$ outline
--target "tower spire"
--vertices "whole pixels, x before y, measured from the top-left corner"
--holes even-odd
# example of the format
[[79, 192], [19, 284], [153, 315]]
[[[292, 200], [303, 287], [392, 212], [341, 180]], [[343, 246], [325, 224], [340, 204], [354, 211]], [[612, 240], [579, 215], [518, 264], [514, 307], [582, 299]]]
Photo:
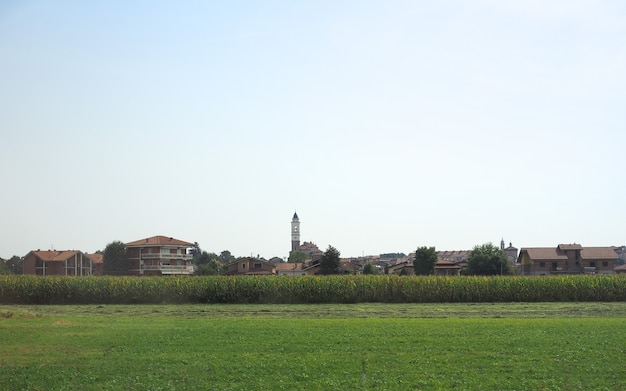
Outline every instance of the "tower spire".
[[294, 214], [291, 223], [291, 251], [295, 251], [299, 249], [300, 245], [300, 222], [296, 211]]

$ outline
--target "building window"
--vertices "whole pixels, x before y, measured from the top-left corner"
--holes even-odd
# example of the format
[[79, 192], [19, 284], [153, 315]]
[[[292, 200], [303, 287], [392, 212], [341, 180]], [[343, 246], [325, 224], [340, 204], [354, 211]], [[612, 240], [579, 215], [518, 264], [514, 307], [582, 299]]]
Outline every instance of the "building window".
[[540, 262], [539, 265], [540, 268], [545, 268], [545, 262]]
[[589, 262], [589, 267], [596, 267], [595, 263], [596, 262], [593, 261]]
[[262, 264], [260, 263], [255, 263], [254, 266], [255, 269], [262, 269]]
[[558, 270], [558, 263], [556, 262], [552, 262], [552, 266], [551, 264], [552, 269], [550, 270], [554, 271]]
[[602, 264], [603, 267], [608, 267], [608, 262], [606, 261], [605, 260]]

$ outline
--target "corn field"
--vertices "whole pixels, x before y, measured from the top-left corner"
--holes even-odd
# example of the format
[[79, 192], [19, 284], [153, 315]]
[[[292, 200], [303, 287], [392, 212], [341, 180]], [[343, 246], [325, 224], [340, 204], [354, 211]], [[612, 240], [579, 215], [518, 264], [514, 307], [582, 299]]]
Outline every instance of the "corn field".
[[0, 304], [146, 304], [177, 303], [352, 303], [367, 302], [398, 303], [503, 302], [599, 301], [626, 301], [626, 276], [612, 275], [592, 275], [541, 277], [475, 277], [399, 276], [306, 276], [300, 277], [278, 276], [218, 276], [196, 277], [59, 277], [51, 276], [43, 277], [20, 275], [0, 275]]

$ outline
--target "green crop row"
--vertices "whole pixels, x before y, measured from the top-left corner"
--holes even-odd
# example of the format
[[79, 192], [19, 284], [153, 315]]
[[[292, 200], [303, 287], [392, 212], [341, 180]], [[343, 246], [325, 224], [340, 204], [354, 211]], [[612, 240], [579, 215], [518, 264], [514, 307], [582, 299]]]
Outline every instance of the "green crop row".
[[277, 276], [223, 276], [189, 277], [43, 277], [20, 275], [0, 276], [0, 304], [140, 304], [163, 303], [349, 303], [368, 302], [401, 303], [486, 302], [609, 301], [626, 301], [626, 276], [612, 275], [591, 275], [544, 277], [499, 277], [375, 276], [307, 276], [299, 277]]

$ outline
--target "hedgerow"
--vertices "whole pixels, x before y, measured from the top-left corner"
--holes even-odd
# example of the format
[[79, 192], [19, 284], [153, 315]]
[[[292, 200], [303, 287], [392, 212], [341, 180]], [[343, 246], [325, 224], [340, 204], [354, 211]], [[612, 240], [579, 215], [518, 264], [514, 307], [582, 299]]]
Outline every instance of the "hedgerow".
[[521, 277], [499, 276], [492, 277], [466, 276], [458, 277], [374, 275], [346, 276], [213, 276], [191, 277], [79, 277], [4, 275], [0, 277], [0, 304], [128, 304], [185, 303], [351, 303], [367, 302], [400, 303], [489, 302], [614, 301], [626, 301], [626, 276], [612, 275], [577, 275], [542, 277]]

